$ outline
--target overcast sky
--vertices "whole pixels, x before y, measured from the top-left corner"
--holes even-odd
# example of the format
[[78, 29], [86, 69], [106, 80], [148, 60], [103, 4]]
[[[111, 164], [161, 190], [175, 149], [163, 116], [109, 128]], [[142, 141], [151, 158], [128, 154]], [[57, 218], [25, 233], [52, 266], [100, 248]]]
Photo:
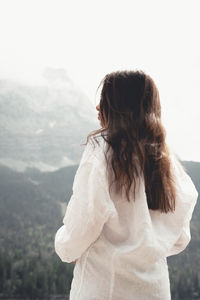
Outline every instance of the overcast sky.
[[199, 40], [200, 32], [200, 20], [199, 16], [200, 6], [200, 0], [165, 0], [145, 0], [132, 1], [103, 0], [99, 1], [91, 0], [51, 0], [0, 0], [0, 78], [9, 78], [22, 79], [32, 82], [40, 80], [45, 67], [65, 68], [68, 75], [86, 94], [94, 107], [98, 102], [95, 93], [98, 85], [105, 74], [116, 70], [129, 69], [141, 69], [148, 73], [154, 80], [159, 89], [161, 100], [163, 122], [167, 132], [167, 140], [182, 160], [200, 161], [200, 141], [199, 137], [200, 123], [200, 44]]

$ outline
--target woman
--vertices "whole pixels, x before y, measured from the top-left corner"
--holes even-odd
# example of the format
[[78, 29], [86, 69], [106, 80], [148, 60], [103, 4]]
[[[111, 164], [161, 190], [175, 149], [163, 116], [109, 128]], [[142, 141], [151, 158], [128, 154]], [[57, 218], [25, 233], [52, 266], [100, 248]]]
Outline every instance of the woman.
[[103, 80], [100, 101], [96, 108], [99, 112], [98, 118], [102, 127], [88, 135], [85, 149], [75, 176], [73, 186], [73, 193], [68, 204], [62, 225], [55, 234], [55, 251], [64, 263], [76, 262], [74, 270], [70, 293], [70, 300], [171, 300], [168, 266], [166, 257], [180, 253], [185, 249], [191, 239], [190, 228], [190, 222], [198, 195], [196, 188], [176, 156], [165, 142], [166, 133], [161, 120], [161, 109], [158, 89], [150, 76], [141, 71], [117, 71], [106, 75]]

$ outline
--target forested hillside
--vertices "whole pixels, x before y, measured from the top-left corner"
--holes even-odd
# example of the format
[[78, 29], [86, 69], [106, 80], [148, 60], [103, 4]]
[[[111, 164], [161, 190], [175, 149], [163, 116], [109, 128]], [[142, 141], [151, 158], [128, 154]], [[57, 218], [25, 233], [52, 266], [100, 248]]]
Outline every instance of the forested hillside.
[[[39, 297], [44, 298], [51, 295], [51, 297], [60, 295], [62, 299], [66, 299], [66, 295], [69, 293], [73, 272], [74, 264], [63, 263], [55, 253], [54, 248], [54, 238], [56, 230], [61, 226], [62, 218], [66, 208], [67, 203], [71, 196], [73, 180], [77, 166], [72, 166], [63, 168], [56, 172], [42, 173], [35, 169], [29, 169], [24, 173], [18, 173], [4, 166], [0, 166], [0, 241], [1, 245], [0, 256], [0, 298], [8, 297], [33, 298]], [[200, 299], [200, 238], [199, 234], [200, 228], [200, 203], [198, 202], [194, 212], [191, 224], [191, 231], [192, 239], [188, 247], [179, 255], [168, 258], [172, 296], [172, 300], [195, 299]], [[183, 162], [197, 189], [200, 191], [200, 163], [192, 162]]]

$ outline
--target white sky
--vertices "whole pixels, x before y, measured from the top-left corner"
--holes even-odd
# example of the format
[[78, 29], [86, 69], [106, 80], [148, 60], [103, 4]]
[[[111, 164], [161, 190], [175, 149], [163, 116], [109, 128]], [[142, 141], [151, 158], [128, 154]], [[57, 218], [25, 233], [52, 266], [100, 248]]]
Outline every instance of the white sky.
[[87, 94], [95, 109], [95, 99], [96, 89], [105, 74], [115, 70], [126, 69], [142, 69], [152, 77], [159, 88], [161, 99], [163, 122], [167, 132], [167, 140], [182, 160], [200, 161], [200, 141], [199, 137], [200, 121], [200, 78], [199, 74], [200, 70], [200, 20], [199, 16], [200, 6], [200, 0], [143, 0], [131, 1], [104, 0], [98, 1], [92, 0], [0, 0], [0, 78], [14, 78], [32, 81], [39, 80], [45, 67], [54, 67], [65, 68], [67, 73], [80, 88]]

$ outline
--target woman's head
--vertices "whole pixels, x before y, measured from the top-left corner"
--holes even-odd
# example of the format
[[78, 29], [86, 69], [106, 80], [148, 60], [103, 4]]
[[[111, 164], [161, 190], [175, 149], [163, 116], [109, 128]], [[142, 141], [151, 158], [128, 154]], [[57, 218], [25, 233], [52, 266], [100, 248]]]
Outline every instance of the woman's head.
[[124, 71], [118, 71], [107, 74], [100, 83], [98, 88], [102, 85], [99, 104], [95, 107], [99, 112], [99, 118], [102, 128], [88, 135], [87, 141], [90, 136], [100, 133], [106, 141], [108, 145], [108, 149], [111, 148], [113, 153], [109, 162], [106, 156], [107, 166], [111, 166], [115, 175], [116, 190], [121, 191], [125, 186], [127, 198], [129, 201], [129, 193], [132, 182], [136, 183], [136, 177], [140, 177], [138, 166], [143, 171], [148, 204], [150, 209], [159, 209], [164, 212], [175, 209], [175, 188], [171, 168], [168, 148], [165, 141], [166, 133], [161, 121], [161, 110], [160, 99], [158, 89], [152, 78], [147, 74], [141, 70], [131, 71]]
[[102, 127], [107, 128], [109, 130], [125, 131], [127, 130], [131, 132], [139, 139], [143, 137], [143, 127], [148, 122], [150, 126], [155, 126], [157, 121], [161, 119], [161, 109], [158, 89], [150, 76], [140, 70], [138, 71], [118, 71], [107, 74], [103, 79], [100, 84], [102, 84], [102, 88], [100, 97], [100, 101], [97, 107], [99, 106], [99, 115]]

